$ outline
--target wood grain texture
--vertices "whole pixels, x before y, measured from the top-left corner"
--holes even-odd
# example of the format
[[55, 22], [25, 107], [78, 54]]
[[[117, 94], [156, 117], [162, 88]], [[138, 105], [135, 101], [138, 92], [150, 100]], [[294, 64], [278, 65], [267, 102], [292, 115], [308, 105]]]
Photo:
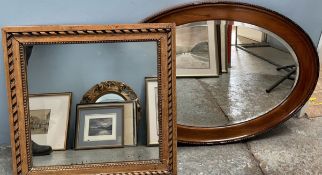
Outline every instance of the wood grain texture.
[[[9, 110], [9, 123], [11, 131], [12, 157], [13, 159], [13, 173], [18, 174], [121, 174], [176, 174], [176, 143], [175, 90], [175, 55], [172, 54], [175, 46], [175, 28], [174, 24], [166, 23], [168, 24], [152, 24], [108, 25], [92, 25], [70, 26], [39, 26], [17, 27], [6, 27], [2, 29], [4, 54]], [[32, 161], [30, 141], [29, 118], [29, 112], [26, 63], [24, 47], [29, 45], [52, 44], [76, 44], [116, 42], [136, 42], [138, 41], [154, 41], [158, 43], [158, 52], [157, 63], [159, 91], [158, 94], [163, 98], [159, 102], [160, 115], [159, 119], [161, 124], [160, 131], [162, 140], [160, 140], [160, 160], [140, 161], [112, 163], [56, 166], [44, 167], [32, 167]]]
[[287, 120], [298, 112], [310, 97], [316, 85], [319, 74], [319, 64], [316, 50], [309, 36], [295, 23], [286, 17], [273, 11], [257, 6], [243, 3], [216, 1], [214, 2], [201, 2], [179, 6], [163, 11], [145, 19], [141, 22], [150, 23], [163, 23], [167, 22], [176, 23], [177, 26], [184, 24], [200, 21], [215, 20], [226, 20], [237, 21], [252, 24], [266, 29], [274, 33], [287, 42], [294, 51], [297, 57], [299, 65], [299, 78], [293, 90], [288, 97], [272, 110], [254, 119], [244, 122], [227, 126], [215, 127], [209, 127], [211, 128], [181, 125], [177, 124], [178, 134], [178, 141], [182, 143], [191, 144], [214, 144], [232, 142], [238, 141], [250, 138], [268, 131]]

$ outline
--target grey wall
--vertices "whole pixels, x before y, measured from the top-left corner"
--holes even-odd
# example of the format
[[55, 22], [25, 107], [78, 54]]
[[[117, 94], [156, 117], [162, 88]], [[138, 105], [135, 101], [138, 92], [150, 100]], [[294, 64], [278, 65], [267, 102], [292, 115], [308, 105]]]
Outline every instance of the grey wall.
[[31, 56], [28, 63], [28, 83], [29, 93], [33, 94], [63, 92], [72, 92], [72, 102], [70, 119], [69, 138], [69, 147], [73, 145], [74, 138], [76, 114], [76, 105], [80, 102], [82, 97], [90, 88], [96, 84], [106, 80], [114, 80], [123, 82], [132, 87], [139, 97], [142, 104], [142, 121], [139, 127], [139, 143], [144, 144], [146, 139], [145, 111], [145, 77], [157, 76], [157, 42], [124, 42], [122, 43], [86, 44], [52, 45], [40, 45], [34, 46]]
[[[186, 0], [160, 0], [156, 1], [146, 0], [129, 0], [117, 1], [95, 0], [90, 1], [82, 0], [66, 0], [62, 1], [34, 0], [22, 1], [16, 0], [6, 1], [2, 0], [0, 8], [0, 27], [11, 25], [34, 25], [57, 24], [101, 24], [124, 23], [136, 23], [142, 19], [163, 9], [176, 5], [196, 1]], [[322, 29], [322, 1], [318, 0], [286, 0], [282, 1], [278, 0], [239, 0], [239, 2], [246, 2], [262, 6], [276, 11], [290, 18], [300, 25], [310, 35], [316, 46]], [[0, 106], [0, 144], [9, 144], [9, 129], [8, 122], [7, 99], [6, 93], [3, 60], [3, 53], [1, 49], [0, 54], [0, 97], [1, 101]]]
[[288, 52], [288, 49], [279, 41], [275, 38], [269, 35], [267, 35], [267, 42], [273, 47], [279, 49], [283, 51]]

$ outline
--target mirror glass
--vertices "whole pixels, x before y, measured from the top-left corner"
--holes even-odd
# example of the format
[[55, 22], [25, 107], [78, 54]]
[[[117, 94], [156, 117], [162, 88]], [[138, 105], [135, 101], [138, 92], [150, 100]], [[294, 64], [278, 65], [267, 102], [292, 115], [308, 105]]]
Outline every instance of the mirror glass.
[[249, 24], [233, 21], [205, 21], [195, 22], [177, 26], [176, 38], [177, 48], [177, 123], [183, 125], [202, 127], [214, 127], [231, 125], [251, 120], [259, 116], [268, 112], [281, 103], [290, 93], [293, 87], [296, 83], [298, 72], [297, 60], [295, 55], [288, 45], [279, 37], [273, 33], [262, 28]]
[[[27, 67], [30, 116], [29, 126], [31, 135], [32, 161], [34, 167], [61, 165], [90, 164], [94, 163], [134, 161], [159, 160], [160, 145], [146, 146], [147, 135], [145, 122], [146, 77], [157, 77], [157, 69], [158, 45], [154, 40], [147, 42], [122, 42], [100, 43], [67, 44], [34, 45], [25, 47]], [[84, 93], [98, 83], [111, 80], [126, 83], [135, 91], [139, 98], [143, 112], [137, 113], [135, 101], [126, 101], [120, 94], [110, 93], [103, 95], [93, 104], [80, 104]], [[141, 118], [142, 122], [137, 122], [136, 118]], [[154, 104], [158, 107], [158, 100]]]
[[96, 100], [96, 103], [107, 102], [120, 102], [125, 101], [123, 97], [122, 96], [115, 93], [110, 93], [103, 95]]

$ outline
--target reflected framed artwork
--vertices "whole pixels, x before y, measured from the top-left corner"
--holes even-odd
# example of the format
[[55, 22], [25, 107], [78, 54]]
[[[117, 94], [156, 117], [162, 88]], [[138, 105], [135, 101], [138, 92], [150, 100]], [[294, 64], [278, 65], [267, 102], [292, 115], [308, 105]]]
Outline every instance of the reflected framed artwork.
[[[137, 144], [137, 112], [136, 108], [137, 104], [136, 101], [127, 101], [123, 102], [108, 102], [109, 105], [114, 106], [122, 106], [124, 109], [124, 118], [123, 116], [124, 123], [123, 121], [124, 128], [123, 133], [124, 131], [124, 146], [136, 146]], [[101, 102], [99, 103], [95, 103], [97, 106], [104, 105], [106, 104]]]
[[137, 104], [136, 101], [125, 101], [123, 102], [104, 102], [94, 103], [96, 107], [104, 107], [107, 105], [112, 106], [116, 106], [123, 107], [124, 109], [123, 125], [124, 125], [123, 129], [124, 135], [124, 146], [136, 146], [137, 144], [137, 112], [136, 108]]
[[124, 143], [123, 131], [124, 105], [111, 105], [107, 103], [103, 105], [101, 104], [95, 104], [77, 105], [77, 129], [76, 134], [75, 149], [87, 149], [102, 148], [119, 147], [123, 147]]
[[124, 104], [124, 146], [135, 146], [137, 143], [137, 125], [139, 124], [140, 110], [140, 102], [139, 98], [135, 92], [130, 86], [123, 82], [107, 80], [96, 84], [92, 87], [84, 94], [80, 103], [82, 104], [95, 103], [101, 103], [108, 102], [111, 104]]
[[53, 150], [66, 150], [67, 134], [69, 123], [70, 115], [70, 111], [72, 92], [67, 92], [65, 93], [57, 93], [35, 94], [31, 94], [29, 97], [30, 119], [30, 123], [31, 139], [38, 144], [43, 145], [47, 145], [51, 146]]
[[[170, 8], [149, 17], [142, 21], [146, 23], [165, 22], [172, 22], [176, 23], [178, 35], [185, 35], [189, 37], [182, 37], [182, 46], [177, 39], [177, 50], [186, 43], [194, 43], [187, 46], [205, 46], [203, 47], [193, 47], [199, 51], [207, 50], [205, 39], [216, 37], [227, 41], [221, 44], [220, 54], [209, 49], [210, 53], [219, 54], [221, 58], [220, 71], [225, 73], [215, 77], [188, 77], [177, 79], [177, 104], [178, 142], [189, 144], [204, 144], [227, 143], [248, 139], [271, 130], [299, 112], [311, 95], [317, 82], [319, 74], [319, 62], [317, 52], [313, 42], [303, 29], [287, 17], [266, 8], [247, 3], [215, 1], [186, 4]], [[205, 28], [221, 23], [225, 32], [219, 30], [207, 33]], [[245, 34], [245, 27], [251, 36]], [[213, 43], [208, 39], [208, 47]], [[184, 28], [187, 32], [183, 33], [180, 28]], [[192, 70], [188, 72], [194, 74]]]
[[151, 146], [158, 145], [159, 143], [159, 126], [158, 107], [158, 85], [157, 78], [153, 77], [148, 77], [145, 79], [146, 83], [146, 104], [147, 128], [147, 145]]
[[[32, 26], [6, 27], [2, 29], [4, 56], [4, 60], [6, 71], [9, 112], [9, 120], [11, 135], [13, 174], [47, 174], [177, 174], [176, 165], [176, 101], [175, 82], [176, 78], [175, 51], [175, 25], [170, 23], [158, 24], [124, 24], [118, 25]], [[144, 87], [144, 76], [157, 76], [158, 84], [159, 131], [160, 142], [157, 147], [148, 147], [142, 144], [136, 144], [136, 118], [137, 113], [133, 112], [139, 110], [138, 99], [130, 97], [135, 101], [114, 102], [107, 105], [103, 103], [91, 104], [82, 103], [78, 106], [79, 118], [79, 129], [77, 133], [82, 142], [77, 144], [75, 149], [72, 144], [67, 146], [67, 150], [59, 151], [53, 151], [50, 155], [34, 156], [31, 142], [32, 138], [31, 133], [37, 134], [51, 131], [50, 125], [53, 111], [48, 108], [31, 108], [33, 102], [29, 93], [53, 91], [52, 89], [58, 89], [72, 92], [76, 101], [82, 101], [81, 97], [93, 83], [111, 79], [121, 82], [125, 79], [138, 87]], [[71, 121], [75, 121], [77, 117], [76, 103], [74, 101], [71, 106]], [[40, 127], [30, 127], [37, 117], [40, 121]], [[118, 86], [123, 93], [128, 94], [129, 90], [123, 86]], [[76, 129], [76, 124], [69, 127], [69, 132], [73, 134]], [[103, 86], [98, 85], [95, 89], [103, 91], [109, 93]], [[94, 93], [89, 93], [88, 99], [93, 99]], [[115, 65], [120, 65], [121, 69], [115, 69]], [[149, 62], [151, 67], [141, 63]], [[89, 109], [93, 105], [98, 105], [93, 109]], [[102, 149], [88, 149], [98, 147]], [[142, 74], [137, 74], [139, 69]], [[71, 137], [70, 141], [75, 140]]]
[[218, 77], [220, 72], [219, 67], [220, 61], [220, 56], [221, 38], [216, 35], [221, 29], [217, 27], [221, 24], [217, 24], [209, 20], [210, 21], [197, 22], [192, 24], [188, 24], [177, 26], [176, 45], [177, 50], [176, 55], [177, 77]]

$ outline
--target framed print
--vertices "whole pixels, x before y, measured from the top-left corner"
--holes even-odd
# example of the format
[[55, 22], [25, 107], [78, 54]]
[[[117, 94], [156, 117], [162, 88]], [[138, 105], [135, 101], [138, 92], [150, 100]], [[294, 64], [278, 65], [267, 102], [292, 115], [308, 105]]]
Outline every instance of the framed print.
[[137, 144], [137, 120], [136, 105], [136, 101], [127, 101], [129, 102], [109, 103], [112, 105], [123, 105], [124, 107], [124, 146], [136, 146]]
[[158, 87], [157, 78], [153, 77], [146, 78], [146, 104], [147, 132], [147, 145], [151, 146], [160, 144], [159, 143], [159, 127], [158, 108]]
[[[124, 131], [123, 129], [124, 135], [124, 146], [136, 146], [137, 144], [137, 120], [136, 105], [137, 105], [136, 101], [126, 101], [122, 102], [109, 102], [108, 105], [115, 106], [119, 106], [124, 108], [124, 115], [123, 119]], [[98, 105], [102, 103], [97, 103]], [[103, 103], [102, 105], [107, 105]]]
[[98, 107], [102, 106], [103, 107], [107, 105], [114, 106], [124, 107], [124, 119], [123, 117], [124, 123], [124, 146], [136, 146], [137, 142], [137, 115], [136, 108], [137, 104], [136, 101], [132, 100], [134, 101], [115, 102], [111, 102], [105, 103], [107, 102], [101, 103], [103, 102], [98, 103], [94, 103], [97, 105], [94, 105]]
[[123, 132], [124, 105], [111, 105], [107, 103], [103, 105], [101, 104], [95, 104], [77, 105], [77, 125], [75, 149], [89, 149], [98, 148], [119, 147], [123, 147], [124, 143]]
[[218, 39], [220, 42], [220, 37], [218, 37], [219, 28], [220, 24], [218, 24], [213, 21], [201, 21], [182, 25], [176, 27], [177, 34], [176, 37], [176, 68], [177, 77], [208, 77], [219, 76], [220, 72], [220, 60], [219, 62], [220, 54]]
[[51, 146], [53, 150], [66, 150], [67, 133], [68, 129], [70, 114], [70, 109], [72, 92], [67, 92], [65, 93], [55, 93], [37, 94], [33, 94], [29, 95], [30, 121], [30, 125], [31, 139], [38, 144], [43, 145], [47, 145]]
[[83, 96], [80, 104], [101, 103], [106, 103], [118, 105], [124, 105], [124, 146], [135, 146], [137, 142], [137, 132], [136, 128], [140, 118], [140, 101], [138, 96], [134, 90], [130, 86], [123, 82], [112, 80], [106, 80], [92, 86]]

